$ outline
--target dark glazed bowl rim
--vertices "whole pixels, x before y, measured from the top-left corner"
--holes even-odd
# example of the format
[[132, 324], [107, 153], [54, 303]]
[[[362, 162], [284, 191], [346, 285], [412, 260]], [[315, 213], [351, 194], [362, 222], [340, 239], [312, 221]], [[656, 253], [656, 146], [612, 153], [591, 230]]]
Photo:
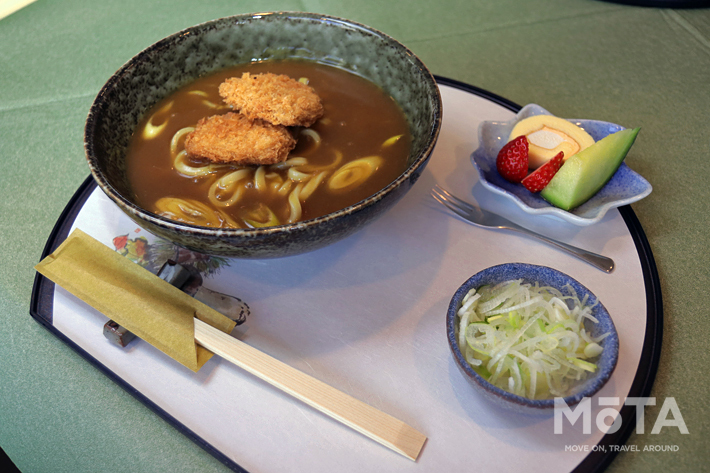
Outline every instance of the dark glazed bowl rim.
[[[432, 153], [440, 132], [443, 110], [441, 95], [433, 75], [416, 55], [404, 45], [388, 35], [375, 29], [357, 22], [333, 16], [303, 12], [281, 11], [277, 12], [253, 13], [231, 16], [208, 21], [185, 29], [164, 38], [149, 46], [128, 60], [118, 71], [113, 74], [100, 90], [90, 109], [85, 126], [84, 139], [84, 146], [91, 173], [99, 186], [114, 202], [123, 207], [140, 219], [147, 221], [161, 228], [201, 236], [235, 238], [247, 240], [272, 234], [287, 233], [318, 226], [320, 223], [347, 216], [375, 204], [409, 179], [418, 178], [415, 174], [420, 167], [427, 162]], [[277, 17], [284, 21], [295, 20], [320, 21], [331, 24], [335, 23], [351, 29], [360, 30], [380, 38], [399, 47], [421, 72], [429, 89], [433, 92], [432, 124], [429, 129], [425, 148], [404, 172], [386, 186], [370, 196], [352, 205], [319, 217], [295, 223], [261, 228], [215, 228], [177, 222], [143, 209], [117, 191], [99, 170], [96, 161], [93, 138], [97, 123], [97, 117], [104, 106], [104, 99], [120, 80], [123, 75], [128, 74], [135, 65], [150, 57], [151, 53], [161, 50], [183, 37], [199, 34], [217, 24], [227, 24], [238, 25], [245, 22], [259, 20], [263, 17]]]
[[[556, 399], [532, 399], [517, 395], [493, 385], [472, 369], [465, 359], [458, 345], [456, 330], [456, 317], [463, 298], [470, 289], [486, 283], [495, 272], [508, 271], [521, 276], [511, 276], [510, 279], [521, 278], [526, 282], [535, 282], [524, 274], [537, 273], [552, 275], [568, 282], [577, 292], [580, 297], [588, 293], [592, 302], [598, 298], [590, 290], [569, 275], [550, 267], [523, 263], [506, 263], [482, 269], [461, 285], [451, 299], [446, 315], [446, 328], [448, 343], [454, 359], [460, 371], [488, 394], [512, 407], [532, 408], [540, 411], [555, 408]], [[582, 382], [583, 388], [562, 398], [566, 405], [571, 406], [580, 402], [583, 398], [592, 396], [606, 384], [615, 369], [618, 360], [619, 348], [618, 333], [608, 312], [600, 300], [594, 309], [594, 316], [607, 325], [610, 335], [604, 339], [605, 352], [601, 356], [606, 362], [604, 367], [600, 367], [599, 373]], [[548, 281], [538, 281], [544, 283]]]

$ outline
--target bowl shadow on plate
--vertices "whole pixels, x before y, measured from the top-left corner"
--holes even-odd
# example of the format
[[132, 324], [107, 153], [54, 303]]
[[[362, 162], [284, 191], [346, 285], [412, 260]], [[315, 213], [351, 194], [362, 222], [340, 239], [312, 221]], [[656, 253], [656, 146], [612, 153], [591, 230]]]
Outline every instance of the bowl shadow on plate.
[[[425, 170], [415, 188], [384, 214], [372, 223], [358, 230], [353, 234], [340, 241], [311, 252], [290, 256], [257, 260], [230, 258], [230, 268], [252, 280], [271, 285], [276, 288], [289, 289], [293, 287], [294, 280], [284, 276], [284, 274], [298, 274], [299, 285], [317, 280], [322, 274], [339, 265], [356, 265], [364, 259], [377, 256], [385, 258], [378, 261], [377, 271], [378, 279], [388, 279], [437, 259], [446, 249], [446, 234], [438, 238], [424, 250], [420, 248], [404, 244], [412, 232], [411, 221], [424, 220], [417, 215], [422, 211], [420, 199], [422, 194], [426, 194], [423, 201], [429, 204], [428, 191], [435, 183], [430, 171]], [[345, 287], [372, 281], [372, 266], [350, 274], [356, 276], [354, 280], [348, 281]], [[335, 288], [343, 287], [344, 280], [329, 279], [326, 287]], [[426, 261], [419, 258], [407, 258], [411, 255], [427, 256]], [[439, 236], [444, 228], [438, 228], [434, 233]], [[417, 229], [419, 234], [424, 233], [426, 229]], [[317, 287], [325, 287], [321, 283]]]
[[[414, 188], [380, 218], [341, 241], [312, 252], [288, 257], [262, 260], [231, 259], [225, 275], [204, 282], [212, 290], [233, 294], [249, 304], [252, 314], [245, 324], [237, 327], [235, 334], [246, 342], [250, 337], [250, 327], [255, 326], [255, 336], [272, 334], [279, 350], [305, 357], [328, 353], [377, 333], [411, 311], [419, 301], [415, 298], [402, 296], [401, 291], [388, 290], [391, 281], [416, 280], [417, 287], [427, 288], [434, 279], [448, 240], [445, 228], [433, 228], [428, 224], [430, 212], [439, 211], [423, 205], [434, 182], [432, 174], [425, 170]], [[342, 315], [326, 315], [338, 309], [341, 295], [347, 293], [348, 300], [359, 298], [362, 310], [348, 309]], [[295, 294], [294, 314], [290, 316], [282, 313], [291, 294]], [[305, 296], [320, 298], [307, 306], [317, 308], [312, 311], [306, 310]], [[271, 332], [263, 333], [270, 328], [260, 325], [268, 319], [270, 325], [279, 325]], [[377, 300], [376, 307], [367, 301]], [[289, 337], [280, 337], [287, 332]]]
[[[575, 245], [590, 251], [614, 258], [609, 252], [614, 245], [610, 242], [626, 237], [628, 231], [625, 223], [617, 224], [611, 223], [619, 216], [616, 209], [612, 209], [603, 216], [599, 222], [588, 226], [580, 226], [572, 224], [552, 215], [529, 215], [518, 207], [509, 203], [484, 187], [479, 180], [471, 187], [470, 196], [480, 207], [498, 214], [530, 230], [556, 240]], [[532, 245], [540, 245], [548, 248], [552, 251], [560, 251], [542, 242], [538, 242], [534, 237], [518, 234], [520, 238], [523, 238]], [[509, 230], [490, 230], [495, 232], [502, 231], [510, 234], [517, 233]], [[569, 255], [570, 260], [577, 262], [578, 260]]]
[[[532, 451], [564, 451], [564, 445], [583, 445], [590, 436], [582, 432], [582, 423], [581, 419], [571, 426], [565, 418], [563, 422], [564, 435], [554, 435], [554, 413], [552, 409], [544, 410], [515, 411], [500, 405], [473, 388], [463, 376], [456, 364], [446, 342], [441, 315], [446, 313], [449, 302], [449, 297], [442, 297], [425, 310], [414, 332], [415, 346], [420, 339], [424, 343], [434, 333], [443, 341], [434, 353], [417, 351], [414, 356], [416, 363], [416, 375], [419, 379], [426, 380], [425, 400], [431, 398], [433, 403], [446, 406], [448, 415], [472, 422], [487, 434], [506, 444]], [[602, 396], [606, 393], [612, 397], [616, 392], [615, 381], [613, 375], [597, 395]], [[592, 419], [596, 419], [597, 413], [603, 408], [594, 400], [591, 407]]]
[[[595, 362], [597, 366], [596, 371], [575, 384], [564, 397], [564, 401], [571, 406], [597, 394], [609, 381], [616, 367], [619, 354], [619, 339], [613, 320], [605, 307], [590, 290], [570, 276], [550, 267], [520, 263], [509, 263], [489, 267], [476, 273], [463, 283], [453, 295], [446, 311], [446, 334], [451, 356], [449, 366], [449, 377], [454, 386], [460, 386], [465, 381], [464, 388], [457, 391], [460, 405], [468, 410], [469, 416], [483, 421], [488, 413], [496, 413], [497, 423], [503, 418], [506, 426], [519, 424], [522, 419], [534, 424], [539, 423], [548, 424], [544, 428], [554, 433], [555, 402], [551, 399], [541, 400], [531, 400], [523, 396], [513, 394], [502, 388], [494, 386], [472, 368], [465, 359], [460, 347], [458, 329], [458, 312], [464, 298], [471, 288], [477, 288], [483, 285], [493, 285], [513, 279], [521, 279], [527, 283], [538, 283], [544, 286], [548, 285], [565, 293], [571, 294], [590, 305], [590, 316], [597, 320], [584, 318], [584, 327], [591, 338], [605, 335], [599, 343], [604, 350]], [[485, 405], [486, 409], [470, 410], [469, 406], [474, 405]], [[466, 400], [465, 389], [478, 397]], [[452, 374], [451, 365], [456, 367], [458, 376]], [[570, 438], [564, 437], [564, 441], [568, 444]], [[568, 292], [563, 288], [570, 286]]]
[[[474, 422], [495, 438], [516, 447], [532, 450], [563, 451], [566, 445], [583, 445], [591, 434], [583, 434], [583, 423], [581, 418], [571, 425], [567, 418], [563, 418], [563, 435], [555, 434], [554, 417], [554, 409], [536, 411], [515, 411], [501, 406], [489, 398], [471, 388], [462, 375], [454, 360], [450, 356], [448, 364], [448, 372], [453, 392], [461, 410]], [[596, 396], [603, 395], [604, 391], [611, 393], [617, 392], [613, 376]], [[598, 414], [604, 407], [594, 400], [591, 409], [591, 419], [596, 419]], [[520, 435], [511, 435], [511, 431], [521, 430]], [[597, 432], [593, 426], [592, 433]], [[572, 410], [577, 407], [571, 406]]]
[[614, 212], [608, 212], [596, 225], [584, 227], [571, 224], [553, 215], [529, 215], [518, 207], [509, 203], [486, 188], [478, 179], [470, 189], [469, 197], [482, 208], [498, 214], [529, 229], [548, 237], [567, 242], [571, 241], [578, 235], [584, 232], [586, 234], [599, 232], [595, 228], [605, 227], [604, 231], [599, 233], [598, 237], [589, 238], [589, 244], [593, 245], [597, 242], [602, 242], [596, 248], [586, 246], [584, 248], [592, 251], [601, 252], [606, 241], [624, 235], [621, 231], [614, 234], [609, 234], [609, 229], [605, 224], [615, 218]]
[[[552, 215], [530, 215], [504, 197], [492, 192], [483, 185], [470, 161], [471, 150], [468, 144], [456, 147], [455, 154], [456, 167], [444, 179], [442, 186], [462, 199], [481, 208], [498, 214], [529, 229], [549, 237], [566, 242], [573, 241], [577, 235], [583, 232], [586, 236], [584, 246], [588, 250], [602, 253], [606, 242], [623, 235], [621, 228], [614, 232], [615, 226], [604, 225], [615, 217], [615, 212], [608, 212], [598, 224], [584, 227], [572, 224]], [[451, 218], [457, 218], [437, 202], [433, 202], [445, 212], [451, 214]], [[488, 229], [493, 239], [495, 233], [502, 230]], [[533, 241], [532, 237], [520, 235], [520, 237]], [[506, 230], [505, 233], [514, 233]]]

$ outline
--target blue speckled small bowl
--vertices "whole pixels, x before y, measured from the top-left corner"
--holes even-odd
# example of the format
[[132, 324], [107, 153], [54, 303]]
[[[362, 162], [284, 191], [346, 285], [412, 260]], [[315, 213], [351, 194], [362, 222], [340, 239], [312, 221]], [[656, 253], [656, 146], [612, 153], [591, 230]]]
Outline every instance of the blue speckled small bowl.
[[[527, 213], [535, 215], [552, 215], [579, 226], [591, 225], [600, 221], [609, 209], [636, 202], [650, 194], [652, 190], [650, 183], [623, 163], [610, 180], [602, 189], [585, 203], [569, 212], [553, 206], [537, 194], [531, 193], [520, 184], [511, 183], [502, 178], [496, 168], [496, 157], [501, 148], [507, 143], [510, 133], [517, 122], [528, 117], [538, 115], [553, 115], [536, 104], [529, 104], [522, 108], [513, 120], [505, 122], [483, 121], [478, 128], [479, 148], [471, 155], [472, 163], [478, 172], [482, 186], [511, 200]], [[570, 121], [586, 131], [597, 141], [611, 134], [624, 129], [622, 126], [607, 122], [594, 120], [571, 119]]]
[[[408, 191], [424, 170], [438, 137], [442, 118], [442, 102], [435, 79], [421, 61], [407, 48], [387, 35], [358, 23], [325, 15], [293, 12], [279, 12], [242, 15], [216, 20], [192, 27], [163, 39], [136, 55], [108, 80], [93, 103], [85, 126], [85, 149], [91, 172], [100, 188], [136, 223], [152, 233], [189, 249], [208, 254], [247, 258], [269, 258], [293, 255], [321, 248], [353, 233], [386, 211]], [[260, 229], [216, 229], [175, 222], [142, 209], [132, 201], [125, 166], [125, 156], [131, 134], [144, 113], [168, 94], [202, 76], [227, 67], [259, 60], [280, 60], [290, 58], [305, 59], [337, 66], [363, 76], [378, 85], [396, 100], [406, 116], [413, 138], [408, 167], [398, 178], [370, 197], [342, 210], [308, 221]]]
[[[477, 389], [496, 404], [523, 412], [542, 411], [554, 408], [555, 399], [534, 400], [513, 394], [491, 384], [472, 369], [465, 359], [458, 345], [457, 313], [463, 299], [470, 289], [489, 284], [494, 285], [508, 280], [521, 279], [526, 283], [538, 282], [542, 285], [548, 285], [560, 290], [567, 284], [572, 286], [581, 300], [587, 294], [590, 302], [596, 301], [596, 296], [576, 280], [557, 270], [548, 267], [521, 263], [506, 263], [485, 269], [472, 276], [457, 290], [450, 302], [446, 318], [447, 338], [456, 364], [465, 378]], [[616, 366], [619, 350], [619, 340], [613, 321], [601, 301], [592, 310], [592, 315], [600, 322], [595, 324], [589, 320], [585, 320], [585, 329], [594, 337], [609, 332], [610, 334], [599, 343], [604, 349], [597, 362], [598, 370], [589, 376], [563, 399], [570, 406], [579, 402], [585, 397], [591, 397], [608, 381]]]

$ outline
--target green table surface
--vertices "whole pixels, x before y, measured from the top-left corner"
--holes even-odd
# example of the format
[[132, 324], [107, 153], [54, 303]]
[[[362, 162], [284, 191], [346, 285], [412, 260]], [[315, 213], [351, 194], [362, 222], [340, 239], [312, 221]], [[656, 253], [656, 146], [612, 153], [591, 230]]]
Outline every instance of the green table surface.
[[[586, 0], [404, 0], [346, 2], [322, 0], [245, 1], [125, 0], [98, 2], [83, 0], [39, 0], [0, 20], [0, 205], [3, 267], [0, 273], [0, 446], [23, 472], [170, 471], [226, 471], [225, 467], [133, 398], [30, 317], [29, 308], [34, 271], [46, 241], [64, 206], [89, 173], [83, 150], [83, 126], [89, 107], [102, 85], [130, 57], [162, 37], [207, 20], [249, 12], [284, 10], [311, 11], [343, 17], [372, 26], [401, 41], [423, 60], [434, 74], [475, 85], [520, 104], [539, 103], [558, 116], [594, 118], [643, 129], [626, 162], [654, 185], [652, 195], [632, 205], [654, 253], [663, 295], [663, 347], [653, 392], [658, 404], [646, 408], [644, 434], [632, 434], [628, 443], [641, 451], [618, 454], [608, 471], [708, 471], [710, 414], [705, 397], [708, 391], [710, 290], [710, 193], [707, 181], [710, 169], [710, 9], [657, 9]], [[649, 434], [665, 398], [674, 397], [690, 433], [683, 435], [678, 428], [663, 428], [658, 435]], [[675, 445], [676, 452], [643, 452], [646, 445]]]

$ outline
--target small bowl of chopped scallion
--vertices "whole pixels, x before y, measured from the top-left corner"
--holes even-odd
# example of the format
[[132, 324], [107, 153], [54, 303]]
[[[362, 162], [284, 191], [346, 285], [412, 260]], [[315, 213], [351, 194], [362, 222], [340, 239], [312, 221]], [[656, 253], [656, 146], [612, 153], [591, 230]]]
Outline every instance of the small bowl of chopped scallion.
[[594, 294], [570, 276], [549, 267], [518, 263], [508, 263], [488, 268], [472, 276], [454, 294], [447, 313], [447, 336], [456, 364], [466, 378], [494, 401], [517, 408], [549, 409], [554, 407], [556, 398], [561, 398], [569, 406], [595, 394], [608, 380], [616, 365], [619, 348], [618, 335], [608, 312]]

